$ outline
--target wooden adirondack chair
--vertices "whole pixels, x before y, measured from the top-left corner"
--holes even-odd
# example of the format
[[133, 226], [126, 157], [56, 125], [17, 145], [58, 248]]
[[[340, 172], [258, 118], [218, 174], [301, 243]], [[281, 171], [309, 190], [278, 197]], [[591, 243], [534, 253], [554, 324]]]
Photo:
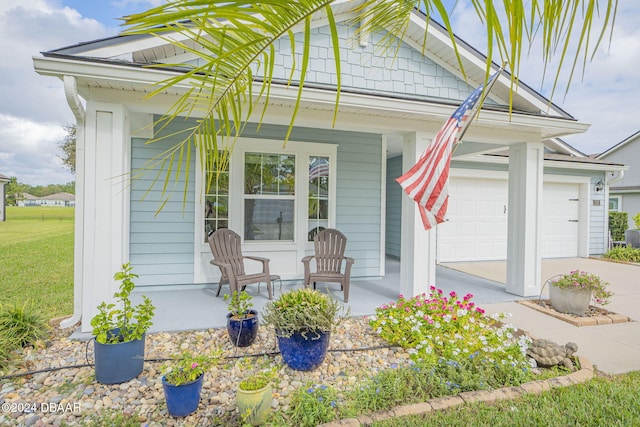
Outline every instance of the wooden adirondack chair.
[[[231, 293], [237, 290], [243, 290], [249, 284], [266, 282], [269, 299], [272, 300], [272, 290], [269, 267], [269, 259], [260, 257], [250, 256], [243, 256], [241, 250], [241, 239], [239, 235], [231, 230], [227, 229], [219, 229], [209, 235], [208, 240], [214, 259], [209, 262], [215, 266], [219, 267], [222, 275], [216, 296], [219, 296], [222, 285], [229, 284]], [[245, 259], [262, 263], [262, 273], [245, 274]]]
[[[302, 259], [304, 266], [304, 286], [308, 287], [312, 281], [316, 289], [316, 282], [323, 282], [340, 283], [341, 288], [344, 292], [344, 301], [348, 302], [349, 293], [350, 273], [351, 267], [354, 262], [353, 258], [344, 256], [347, 239], [345, 235], [336, 229], [327, 229], [321, 231], [315, 235], [314, 240], [315, 256], [307, 256]], [[316, 272], [311, 272], [311, 260], [315, 259]], [[345, 262], [344, 273], [342, 270], [342, 263]]]

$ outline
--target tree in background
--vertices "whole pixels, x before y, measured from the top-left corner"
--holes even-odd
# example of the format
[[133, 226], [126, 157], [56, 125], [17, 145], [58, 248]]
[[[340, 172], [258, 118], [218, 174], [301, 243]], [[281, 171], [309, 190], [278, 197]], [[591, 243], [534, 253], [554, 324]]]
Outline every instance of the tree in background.
[[26, 190], [27, 186], [25, 184], [19, 183], [16, 177], [11, 177], [9, 182], [5, 185], [6, 203], [7, 206], [16, 206], [18, 201], [23, 199], [23, 193], [27, 192]]
[[62, 151], [60, 158], [66, 167], [75, 175], [76, 167], [76, 124], [65, 125], [64, 129], [67, 133], [63, 141], [59, 142], [59, 147]]

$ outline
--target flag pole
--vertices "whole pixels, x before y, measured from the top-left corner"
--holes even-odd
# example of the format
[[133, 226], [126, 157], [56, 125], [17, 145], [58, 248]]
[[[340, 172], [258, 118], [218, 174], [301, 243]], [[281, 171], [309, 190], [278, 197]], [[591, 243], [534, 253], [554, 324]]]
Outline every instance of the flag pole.
[[[458, 143], [461, 142], [462, 138], [468, 129], [471, 123], [479, 114], [481, 107], [489, 93], [492, 88], [498, 79], [504, 69], [505, 64], [503, 63], [500, 67], [489, 79], [487, 87], [483, 89], [483, 92], [480, 101], [477, 103], [468, 119], [464, 123], [462, 128], [459, 132], [457, 137]], [[454, 152], [458, 144], [456, 143], [453, 148]]]

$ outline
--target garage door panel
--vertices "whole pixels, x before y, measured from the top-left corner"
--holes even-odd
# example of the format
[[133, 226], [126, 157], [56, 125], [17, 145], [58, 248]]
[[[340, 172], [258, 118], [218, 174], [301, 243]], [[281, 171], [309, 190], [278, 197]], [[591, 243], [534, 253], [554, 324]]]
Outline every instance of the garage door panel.
[[541, 221], [541, 252], [543, 257], [574, 257], [578, 255], [579, 211], [579, 184], [567, 183], [545, 182], [543, 189], [543, 197]]
[[[459, 178], [453, 177], [450, 182], [449, 210], [447, 215], [448, 222], [438, 226], [438, 257], [441, 262], [506, 259], [507, 252], [508, 184], [506, 180], [482, 178]], [[572, 222], [579, 218], [579, 184], [573, 183], [544, 182], [541, 224], [541, 252], [543, 257], [575, 257], [578, 252], [578, 222]]]

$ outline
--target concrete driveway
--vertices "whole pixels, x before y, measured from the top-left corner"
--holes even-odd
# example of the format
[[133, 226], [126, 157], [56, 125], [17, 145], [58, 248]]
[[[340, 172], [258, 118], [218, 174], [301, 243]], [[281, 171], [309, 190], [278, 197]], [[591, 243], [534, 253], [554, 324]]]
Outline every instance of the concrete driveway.
[[[571, 258], [569, 259], [547, 259], [542, 261], [542, 274], [543, 282], [556, 275], [578, 269], [596, 274], [611, 284], [611, 289], [615, 294], [611, 302], [605, 308], [616, 313], [625, 315], [631, 318], [633, 322], [605, 325], [576, 327], [568, 323], [514, 302], [505, 302], [481, 305], [490, 313], [506, 312], [511, 314], [510, 323], [538, 338], [547, 338], [562, 344], [572, 341], [579, 345], [578, 353], [589, 359], [599, 370], [610, 373], [622, 373], [640, 369], [640, 301], [640, 266], [610, 262], [597, 259]], [[449, 263], [443, 266], [501, 283], [505, 283], [506, 271], [506, 261], [492, 261], [486, 262]], [[542, 298], [547, 297], [547, 290], [543, 289]]]

